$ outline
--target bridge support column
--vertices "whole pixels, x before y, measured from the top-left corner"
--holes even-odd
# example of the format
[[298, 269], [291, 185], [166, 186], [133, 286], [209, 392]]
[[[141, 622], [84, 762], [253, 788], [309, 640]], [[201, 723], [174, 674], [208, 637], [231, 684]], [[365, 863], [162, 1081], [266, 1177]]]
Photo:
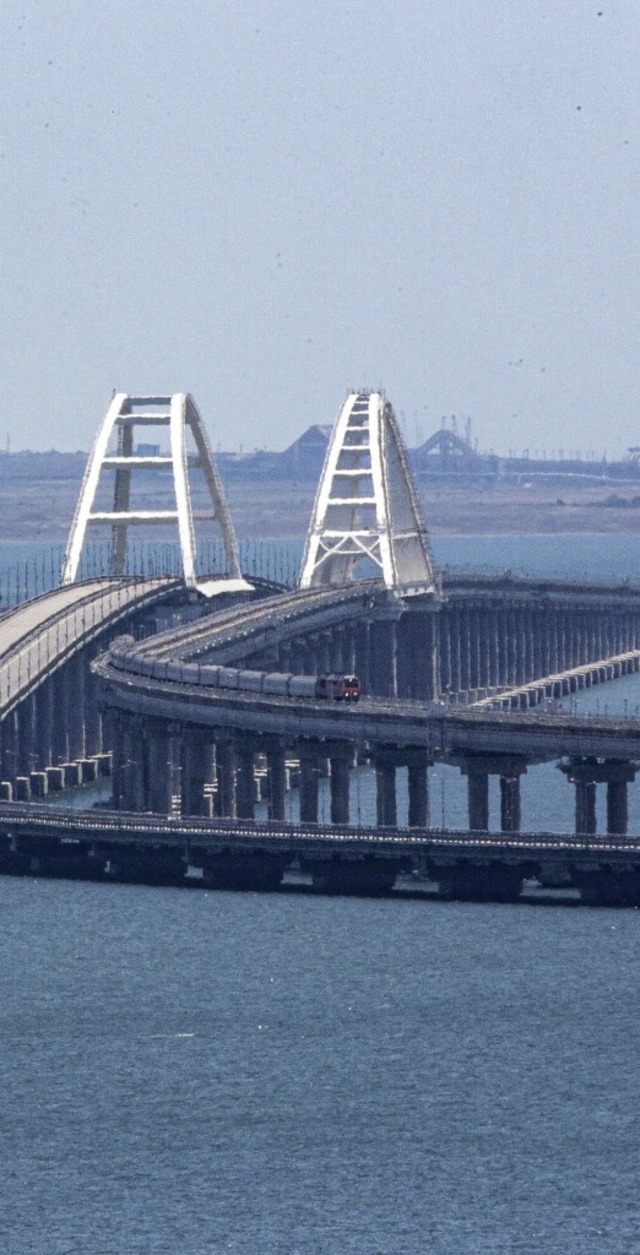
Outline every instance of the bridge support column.
[[18, 772], [18, 744], [17, 721], [17, 713], [14, 709], [1, 723], [2, 741], [2, 779], [10, 783], [14, 789]]
[[372, 692], [381, 697], [395, 697], [397, 692], [397, 619], [374, 620], [370, 629], [370, 684]]
[[179, 765], [179, 758], [177, 754], [172, 725], [159, 722], [149, 725], [149, 799], [150, 809], [157, 814], [169, 815], [173, 808], [173, 799], [177, 792], [176, 769]]
[[205, 817], [209, 815], [209, 798], [205, 793], [205, 786], [212, 782], [212, 764], [213, 750], [211, 738], [204, 729], [193, 728], [185, 731], [182, 742], [182, 769], [181, 773], [182, 795], [182, 814]]
[[87, 668], [84, 681], [85, 713], [85, 751], [88, 758], [101, 753], [103, 747], [102, 734], [102, 721], [99, 703], [99, 688], [97, 677]]
[[52, 698], [53, 704], [52, 755], [54, 765], [69, 762], [68, 712], [69, 696], [67, 681], [67, 668], [64, 664], [60, 669], [53, 674], [51, 682], [53, 690]]
[[634, 763], [624, 760], [609, 760], [599, 761], [595, 758], [572, 759], [568, 764], [560, 764], [560, 768], [570, 782], [574, 784], [576, 792], [576, 802], [575, 825], [577, 834], [594, 834], [596, 830], [596, 784], [604, 782], [607, 786], [607, 833], [614, 835], [625, 835], [628, 828], [628, 803], [627, 792], [628, 784], [635, 779], [636, 771]]
[[471, 831], [489, 831], [489, 775], [500, 775], [501, 811], [501, 831], [506, 832], [515, 832], [520, 830], [520, 776], [527, 771], [526, 761], [522, 756], [510, 755], [493, 755], [488, 754], [466, 757], [459, 760], [463, 773], [468, 776], [469, 827]]
[[377, 750], [375, 754], [377, 823], [378, 827], [397, 827], [396, 777], [396, 757], [392, 751]]
[[628, 784], [635, 780], [636, 771], [635, 764], [622, 760], [605, 760], [603, 764], [603, 774], [607, 787], [607, 833], [614, 835], [626, 835], [628, 830]]
[[327, 747], [330, 765], [331, 824], [349, 824], [349, 777], [352, 754], [352, 748], [347, 744], [339, 744], [333, 743]]
[[417, 610], [405, 610], [397, 624], [397, 693], [400, 698], [429, 700], [433, 695], [434, 660], [433, 615]]
[[468, 822], [470, 831], [488, 831], [489, 825], [489, 776], [486, 770], [474, 770], [470, 769], [466, 771], [468, 782]]
[[627, 792], [628, 788], [626, 780], [610, 780], [607, 785], [607, 833], [612, 834], [626, 835], [628, 830], [628, 801]]
[[123, 744], [123, 752], [124, 760], [121, 764], [120, 768], [123, 780], [121, 795], [123, 800], [123, 809], [130, 811], [141, 811], [145, 809], [144, 766], [144, 733], [141, 720], [135, 719], [126, 719], [124, 727]]
[[285, 818], [286, 784], [285, 748], [281, 745], [268, 746], [267, 753], [267, 760], [269, 784], [268, 813], [268, 819], [277, 822], [283, 822]]
[[501, 812], [501, 830], [506, 833], [520, 831], [521, 819], [520, 790], [520, 775], [512, 776], [500, 775]]
[[44, 769], [52, 765], [53, 727], [54, 716], [53, 701], [53, 686], [50, 679], [43, 683], [37, 693], [37, 709], [36, 750], [40, 768]]
[[354, 633], [354, 669], [362, 686], [363, 693], [367, 695], [371, 693], [370, 640], [370, 623], [366, 621], [360, 621], [355, 624]]
[[254, 743], [243, 739], [236, 742], [235, 751], [237, 765], [236, 788], [236, 809], [238, 819], [244, 819], [253, 820], [255, 812], [255, 799], [256, 793], [254, 771], [254, 757], [255, 747]]
[[216, 740], [215, 754], [216, 762], [216, 780], [217, 786], [214, 807], [217, 816], [227, 818], [233, 818], [235, 814], [235, 756], [233, 744], [228, 740]]
[[18, 765], [19, 773], [24, 776], [29, 776], [34, 767], [36, 758], [36, 697], [32, 694], [23, 701], [17, 709], [18, 729]]
[[597, 829], [596, 810], [596, 783], [591, 780], [576, 780], [575, 785], [575, 828], [577, 834], [595, 834]]
[[418, 750], [410, 755], [407, 760], [408, 780], [408, 828], [426, 829], [428, 825], [428, 777], [427, 773], [428, 759], [426, 754]]
[[319, 767], [319, 746], [314, 748], [306, 742], [298, 747], [300, 762], [300, 820], [301, 824], [318, 822], [319, 779], [320, 774]]
[[67, 740], [69, 761], [77, 761], [85, 757], [84, 719], [85, 715], [85, 673], [83, 660], [80, 654], [75, 654], [66, 666], [67, 678]]

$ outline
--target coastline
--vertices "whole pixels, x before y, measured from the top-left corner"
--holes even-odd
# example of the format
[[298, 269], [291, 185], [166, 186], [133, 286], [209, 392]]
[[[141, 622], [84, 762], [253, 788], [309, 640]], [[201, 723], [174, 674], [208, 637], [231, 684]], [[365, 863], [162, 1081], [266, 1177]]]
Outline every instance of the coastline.
[[[427, 528], [432, 536], [471, 537], [476, 536], [640, 534], [640, 497], [633, 486], [616, 489], [611, 485], [527, 483], [519, 484], [496, 483], [488, 486], [433, 483], [416, 485]], [[65, 543], [81, 485], [77, 480], [18, 480], [0, 484], [0, 540], [4, 543]], [[310, 483], [253, 483], [233, 481], [224, 486], [238, 538], [302, 539], [306, 535], [317, 485]], [[167, 539], [156, 532], [157, 539]]]

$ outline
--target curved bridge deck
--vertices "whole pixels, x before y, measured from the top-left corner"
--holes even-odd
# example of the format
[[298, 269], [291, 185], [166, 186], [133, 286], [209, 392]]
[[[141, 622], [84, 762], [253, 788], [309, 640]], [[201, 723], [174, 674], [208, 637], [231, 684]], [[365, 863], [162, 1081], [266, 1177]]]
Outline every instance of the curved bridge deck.
[[0, 617], [0, 720], [4, 717], [63, 663], [104, 631], [131, 613], [164, 598], [181, 586], [178, 580], [154, 579], [98, 579], [55, 589], [19, 606]]

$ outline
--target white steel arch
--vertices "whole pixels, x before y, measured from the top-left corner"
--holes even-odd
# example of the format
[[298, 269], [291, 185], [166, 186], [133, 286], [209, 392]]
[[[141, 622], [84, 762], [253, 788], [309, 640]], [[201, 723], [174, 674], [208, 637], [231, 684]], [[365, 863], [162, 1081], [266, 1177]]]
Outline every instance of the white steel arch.
[[[125, 573], [128, 528], [130, 524], [177, 524], [185, 585], [196, 586], [196, 544], [194, 520], [215, 520], [221, 533], [226, 557], [228, 577], [242, 580], [236, 537], [203, 422], [190, 394], [177, 393], [170, 397], [136, 397], [117, 392], [111, 399], [97, 433], [87, 464], [69, 535], [62, 574], [62, 584], [70, 584], [76, 580], [88, 525], [111, 524], [113, 543], [113, 575]], [[171, 468], [174, 502], [173, 509], [131, 509], [131, 484], [134, 471], [161, 467]], [[169, 427], [170, 454], [139, 454], [134, 451], [134, 431], [137, 426]], [[193, 513], [189, 470], [202, 470], [211, 508]], [[95, 510], [94, 505], [102, 473], [105, 469], [115, 471], [113, 510]], [[187, 433], [192, 436], [197, 453], [188, 454]], [[108, 454], [109, 444], [116, 436], [117, 452]]]
[[367, 559], [380, 569], [386, 588], [417, 586], [424, 592], [436, 592], [436, 574], [426, 530], [399, 428], [391, 406], [381, 392], [350, 394], [338, 414], [329, 443], [308, 532], [300, 579], [300, 588], [342, 584], [351, 579], [357, 564]]

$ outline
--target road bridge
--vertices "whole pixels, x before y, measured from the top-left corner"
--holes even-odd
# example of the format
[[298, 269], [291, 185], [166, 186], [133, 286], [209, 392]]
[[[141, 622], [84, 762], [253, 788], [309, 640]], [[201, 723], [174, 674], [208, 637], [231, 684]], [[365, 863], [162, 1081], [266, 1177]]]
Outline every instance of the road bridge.
[[102, 578], [54, 589], [0, 616], [0, 788], [5, 797], [29, 796], [32, 788], [44, 794], [50, 784], [54, 788], [80, 781], [84, 764], [85, 778], [91, 778], [110, 767], [95, 682], [90, 664], [100, 651], [105, 650], [119, 632], [141, 626], [156, 606], [180, 595], [183, 587], [178, 580], [154, 579], [138, 580]]
[[[640, 589], [627, 584], [606, 585], [436, 571], [392, 411], [381, 394], [353, 393], [341, 409], [318, 492], [305, 555], [301, 590], [253, 603], [242, 580], [243, 602], [154, 638], [112, 643], [116, 635], [148, 636], [140, 620], [155, 600], [179, 591], [150, 580], [131, 589], [127, 581], [59, 590], [6, 623], [6, 659], [0, 650], [1, 789], [5, 796], [22, 796], [73, 775], [66, 767], [94, 760], [98, 741], [105, 748], [100, 707], [107, 713], [113, 756], [115, 806], [124, 812], [180, 813], [196, 821], [251, 822], [254, 816], [256, 755], [266, 755], [270, 819], [283, 824], [288, 758], [299, 762], [301, 829], [317, 824], [319, 775], [329, 771], [332, 825], [349, 825], [349, 767], [366, 757], [375, 767], [379, 831], [396, 829], [396, 771], [407, 769], [410, 830], [424, 835], [428, 820], [428, 767], [437, 760], [453, 765], [467, 777], [470, 831], [487, 832], [489, 776], [500, 778], [502, 836], [520, 840], [520, 778], [530, 763], [559, 759], [576, 793], [576, 829], [581, 837], [594, 835], [596, 785], [607, 788], [607, 825], [610, 836], [626, 836], [627, 792], [640, 760], [640, 741], [635, 721], [581, 719], [538, 709], [496, 713], [493, 702], [532, 706], [557, 685], [604, 681], [616, 667], [636, 667], [640, 656]], [[214, 475], [195, 407], [187, 397], [135, 398], [117, 395], [93, 451], [72, 533], [65, 580], [75, 575], [86, 522], [111, 526], [117, 572], [126, 564], [126, 528], [149, 519], [129, 502], [132, 474], [158, 459], [133, 451], [133, 424], [165, 423], [171, 434], [176, 509], [158, 512], [156, 522], [176, 521], [185, 565], [180, 588], [194, 598], [206, 591], [196, 579], [193, 521], [186, 471], [204, 469], [210, 491]], [[332, 672], [359, 674], [366, 696], [358, 708], [288, 696], [291, 676], [317, 677]], [[94, 493], [101, 470], [116, 474], [113, 511], [93, 510]], [[210, 508], [233, 540], [217, 485]], [[183, 448], [187, 426], [199, 447], [190, 457]], [[118, 432], [116, 452], [106, 450], [110, 432]], [[505, 858], [489, 877], [504, 879]]]
[[526, 881], [554, 866], [572, 888], [579, 890], [583, 901], [622, 905], [640, 905], [640, 838], [582, 837], [543, 833], [495, 834], [437, 830], [421, 833], [395, 828], [368, 832], [356, 827], [191, 819], [100, 811], [88, 812], [15, 803], [0, 806], [0, 874], [42, 875], [85, 879], [273, 891], [281, 887], [283, 875], [292, 867], [307, 874], [317, 890], [328, 893], [376, 895], [390, 893], [400, 873], [414, 872], [427, 877], [441, 898], [516, 901]]

